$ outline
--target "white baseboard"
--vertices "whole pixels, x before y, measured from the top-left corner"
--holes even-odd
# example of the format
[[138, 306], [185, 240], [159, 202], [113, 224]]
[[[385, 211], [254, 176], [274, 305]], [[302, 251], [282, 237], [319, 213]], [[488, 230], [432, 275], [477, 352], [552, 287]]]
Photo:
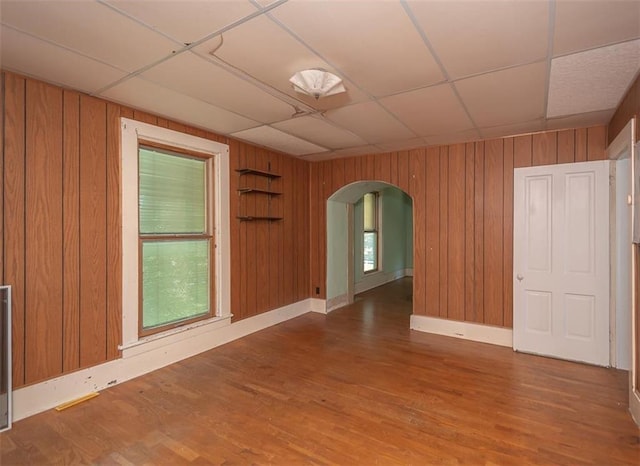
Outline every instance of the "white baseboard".
[[198, 330], [189, 338], [184, 338], [179, 341], [173, 341], [163, 346], [155, 344], [143, 349], [136, 347], [124, 350], [122, 358], [39, 383], [17, 389], [13, 393], [13, 417], [16, 421], [49, 409], [92, 392], [98, 391], [134, 378], [211, 349], [263, 329], [296, 317], [311, 311], [313, 307], [312, 299], [308, 299], [230, 324], [230, 319], [225, 319], [206, 332]]
[[345, 306], [349, 304], [348, 294], [343, 294], [330, 299], [326, 300], [326, 314], [332, 311]]
[[323, 314], [327, 314], [326, 305], [326, 300], [322, 299], [315, 298], [311, 298], [307, 300], [310, 302], [310, 311]]
[[393, 272], [385, 272], [381, 271], [368, 274], [363, 277], [362, 280], [354, 284], [354, 289], [355, 295], [396, 280], [405, 276], [405, 269], [401, 269]]
[[410, 321], [410, 328], [419, 331], [458, 338], [497, 345], [501, 346], [512, 347], [513, 341], [512, 330], [507, 328], [491, 326], [467, 322], [449, 320], [432, 317], [416, 315], [412, 315]]
[[413, 268], [406, 268], [404, 271], [404, 276], [411, 277], [413, 277]]

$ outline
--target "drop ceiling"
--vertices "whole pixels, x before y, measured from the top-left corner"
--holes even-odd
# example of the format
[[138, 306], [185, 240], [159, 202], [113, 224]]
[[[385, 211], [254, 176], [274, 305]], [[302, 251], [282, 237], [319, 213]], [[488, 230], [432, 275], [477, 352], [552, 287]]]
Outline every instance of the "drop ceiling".
[[[569, 127], [606, 124], [640, 69], [640, 1], [589, 1], [561, 0], [539, 1], [323, 0], [175, 0], [0, 1], [0, 66], [5, 69], [144, 110], [191, 125], [312, 160], [390, 151]], [[288, 79], [297, 71], [320, 67], [341, 76], [348, 92], [316, 100], [293, 91]]]

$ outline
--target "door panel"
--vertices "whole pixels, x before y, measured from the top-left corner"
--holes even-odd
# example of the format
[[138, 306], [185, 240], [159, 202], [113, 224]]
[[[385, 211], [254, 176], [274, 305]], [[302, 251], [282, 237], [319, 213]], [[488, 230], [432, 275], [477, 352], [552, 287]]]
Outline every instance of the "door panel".
[[609, 365], [609, 202], [608, 161], [579, 163], [516, 169], [514, 173], [514, 350], [603, 365]]

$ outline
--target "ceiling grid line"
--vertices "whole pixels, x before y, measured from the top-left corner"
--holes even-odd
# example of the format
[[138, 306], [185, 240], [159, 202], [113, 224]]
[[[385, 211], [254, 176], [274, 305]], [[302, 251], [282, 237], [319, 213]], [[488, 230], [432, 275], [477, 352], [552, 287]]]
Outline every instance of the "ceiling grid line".
[[[397, 118], [397, 116], [390, 112], [384, 106], [379, 103], [377, 98], [370, 93], [365, 89], [358, 85], [357, 82], [337, 66], [330, 60], [325, 57], [319, 52], [312, 47], [297, 34], [278, 19], [268, 12], [266, 16], [283, 30], [296, 40], [302, 45], [325, 62], [338, 73], [340, 77], [345, 78], [351, 82], [361, 92], [366, 95], [369, 100], [376, 103], [388, 114], [416, 137], [420, 137], [402, 121]], [[367, 142], [371, 144], [368, 140]]]
[[479, 135], [481, 134], [479, 128], [458, 91], [458, 89], [452, 81], [448, 72], [427, 36], [426, 33], [421, 26], [420, 26], [416, 17], [406, 0], [400, 0], [401, 5], [428, 49], [436, 62], [445, 78], [446, 82], [448, 83], [463, 109], [466, 115]]
[[113, 87], [154, 67], [178, 55], [190, 50], [199, 45], [211, 39], [245, 23], [256, 17], [267, 13], [281, 4], [286, 2], [289, 0], [276, 0], [275, 2], [262, 9], [241, 18], [222, 28], [209, 34], [198, 40], [193, 42], [154, 62], [138, 69], [127, 76], [97, 91], [96, 94], [99, 94]]

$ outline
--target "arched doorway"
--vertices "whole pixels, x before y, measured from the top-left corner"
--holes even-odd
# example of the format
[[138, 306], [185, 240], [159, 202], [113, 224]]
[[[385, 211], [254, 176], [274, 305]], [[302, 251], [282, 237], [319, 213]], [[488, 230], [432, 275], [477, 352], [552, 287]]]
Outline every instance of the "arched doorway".
[[[413, 276], [413, 200], [408, 194], [396, 186], [385, 182], [375, 181], [358, 181], [342, 187], [327, 199], [327, 234], [326, 313], [353, 302], [356, 294], [406, 276]], [[366, 193], [378, 193], [380, 218], [379, 263], [377, 270], [365, 273], [363, 267], [363, 224], [362, 199]]]

